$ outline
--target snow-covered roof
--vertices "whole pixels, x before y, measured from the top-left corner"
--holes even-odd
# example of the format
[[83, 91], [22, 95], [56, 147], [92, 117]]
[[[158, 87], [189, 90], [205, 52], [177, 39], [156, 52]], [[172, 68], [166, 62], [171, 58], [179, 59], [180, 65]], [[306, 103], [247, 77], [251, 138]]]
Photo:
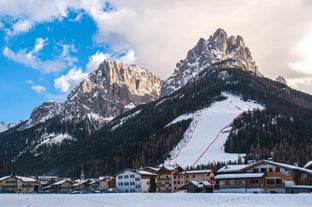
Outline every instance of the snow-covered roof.
[[240, 174], [234, 173], [236, 174], [222, 174], [215, 176], [216, 181], [217, 180], [222, 179], [235, 179], [252, 178], [260, 178], [264, 176], [264, 173], [238, 173]]
[[70, 181], [66, 179], [62, 179], [64, 180], [61, 180], [52, 184], [51, 186], [60, 185], [61, 185], [67, 182], [71, 182]]
[[276, 162], [268, 160], [263, 160], [259, 161], [252, 165], [250, 165], [247, 167], [245, 168], [248, 169], [258, 165], [262, 163], [265, 163], [281, 167], [282, 168], [290, 169], [292, 170], [296, 170], [300, 171], [305, 172], [312, 175], [312, 170], [311, 170], [304, 168], [300, 167], [287, 164]]
[[73, 186], [78, 186], [86, 183], [89, 182], [89, 179], [84, 179], [86, 180], [79, 180], [79, 181], [74, 183]]
[[136, 172], [139, 173], [141, 175], [145, 175], [156, 176], [157, 174], [146, 171], [140, 170]]
[[30, 177], [16, 176], [16, 177], [24, 182], [36, 182], [36, 180]]
[[181, 174], [179, 175], [186, 174], [198, 174], [209, 173], [213, 171], [209, 169], [205, 169], [207, 170], [196, 170], [184, 171], [178, 174]]
[[307, 168], [312, 165], [312, 161], [310, 161], [307, 163], [306, 164], [304, 167], [305, 168]]
[[12, 176], [5, 176], [0, 178], [0, 182], [7, 179], [8, 178]]
[[216, 172], [220, 173], [224, 173], [237, 172], [249, 166], [249, 165], [242, 164], [240, 165], [227, 165], [223, 167]]

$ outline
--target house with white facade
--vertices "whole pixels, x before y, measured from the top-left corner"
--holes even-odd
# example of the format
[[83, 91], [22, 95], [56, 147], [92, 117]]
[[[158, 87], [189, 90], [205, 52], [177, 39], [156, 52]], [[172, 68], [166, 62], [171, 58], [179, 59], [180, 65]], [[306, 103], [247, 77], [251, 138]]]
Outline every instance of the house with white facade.
[[133, 192], [148, 192], [149, 185], [149, 181], [152, 176], [156, 176], [158, 175], [150, 172], [130, 169], [125, 169], [115, 175], [116, 181], [116, 189], [120, 192], [126, 192], [124, 193]]

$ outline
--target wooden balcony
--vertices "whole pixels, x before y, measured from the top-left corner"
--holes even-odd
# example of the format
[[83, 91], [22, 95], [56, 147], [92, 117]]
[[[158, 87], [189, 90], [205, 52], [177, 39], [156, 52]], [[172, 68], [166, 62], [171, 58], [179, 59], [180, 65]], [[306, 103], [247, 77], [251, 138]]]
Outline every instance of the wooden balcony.
[[279, 172], [268, 172], [267, 175], [267, 177], [277, 177], [281, 178], [286, 181], [294, 181], [294, 177], [290, 176], [288, 176], [284, 175]]

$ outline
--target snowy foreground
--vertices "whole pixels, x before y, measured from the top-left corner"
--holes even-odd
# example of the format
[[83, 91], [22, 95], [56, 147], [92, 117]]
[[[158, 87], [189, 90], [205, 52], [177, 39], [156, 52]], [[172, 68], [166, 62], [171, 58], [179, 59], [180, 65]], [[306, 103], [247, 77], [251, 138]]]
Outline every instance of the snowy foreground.
[[220, 193], [206, 194], [177, 193], [165, 194], [158, 193], [154, 194], [135, 193], [129, 194], [119, 194], [114, 194], [45, 194], [0, 194], [0, 207], [19, 207], [23, 206], [38, 207], [53, 207], [57, 206], [64, 207], [98, 207], [102, 206], [109, 207], [121, 207], [125, 206], [130, 207], [157, 207], [161, 206], [180, 207], [189, 207], [194, 206], [198, 207], [205, 206], [215, 206], [248, 207], [252, 206], [263, 207], [271, 206], [269, 207], [281, 206], [285, 207], [306, 206], [311, 206], [312, 202], [312, 194], [224, 194]]

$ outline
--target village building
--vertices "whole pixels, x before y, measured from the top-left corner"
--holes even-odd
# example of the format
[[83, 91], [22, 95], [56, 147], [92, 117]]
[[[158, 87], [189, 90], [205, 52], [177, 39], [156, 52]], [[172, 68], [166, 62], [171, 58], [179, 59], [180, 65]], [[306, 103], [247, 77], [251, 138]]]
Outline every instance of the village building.
[[73, 190], [73, 184], [71, 180], [69, 179], [65, 179], [61, 180], [50, 185], [44, 188], [44, 190], [46, 190], [50, 192], [61, 193], [65, 193], [69, 192]]
[[183, 168], [178, 165], [171, 165], [169, 166], [163, 166], [158, 170], [157, 183], [157, 192], [173, 192], [178, 191], [178, 187], [182, 185], [180, 184], [184, 184], [185, 183], [181, 183], [181, 178], [183, 181], [183, 176], [178, 174], [184, 171]]
[[120, 192], [148, 192], [149, 185], [149, 181], [152, 176], [156, 176], [158, 175], [147, 171], [140, 170], [138, 171], [131, 169], [125, 169], [115, 175], [116, 181], [116, 189]]
[[253, 164], [242, 166], [235, 167], [231, 166], [226, 166], [220, 169], [217, 176], [215, 176], [216, 183], [215, 187], [218, 192], [235, 192], [260, 193], [285, 193], [308, 192], [312, 192], [312, 170], [307, 169], [299, 167], [296, 165], [290, 165], [276, 162], [269, 160], [262, 160]]
[[109, 181], [113, 179], [113, 177], [107, 176], [101, 176], [103, 177], [99, 177], [98, 182], [99, 183], [98, 190], [99, 190], [101, 191], [106, 190], [110, 188], [109, 182], [110, 183]]
[[88, 179], [83, 179], [85, 180], [76, 180], [73, 185], [72, 188], [73, 186], [73, 190], [78, 191], [88, 191], [90, 190], [89, 183], [92, 182]]
[[0, 192], [6, 192], [13, 193], [11, 192], [29, 193], [33, 193], [35, 190], [35, 186], [37, 182], [34, 178], [29, 177], [17, 176], [9, 175], [11, 176], [7, 176], [0, 178]]
[[188, 192], [189, 193], [200, 193], [204, 192], [211, 193], [213, 192], [213, 186], [210, 182], [206, 181], [196, 182], [198, 181], [191, 181], [187, 183], [179, 187], [178, 186], [178, 190], [184, 190]]

